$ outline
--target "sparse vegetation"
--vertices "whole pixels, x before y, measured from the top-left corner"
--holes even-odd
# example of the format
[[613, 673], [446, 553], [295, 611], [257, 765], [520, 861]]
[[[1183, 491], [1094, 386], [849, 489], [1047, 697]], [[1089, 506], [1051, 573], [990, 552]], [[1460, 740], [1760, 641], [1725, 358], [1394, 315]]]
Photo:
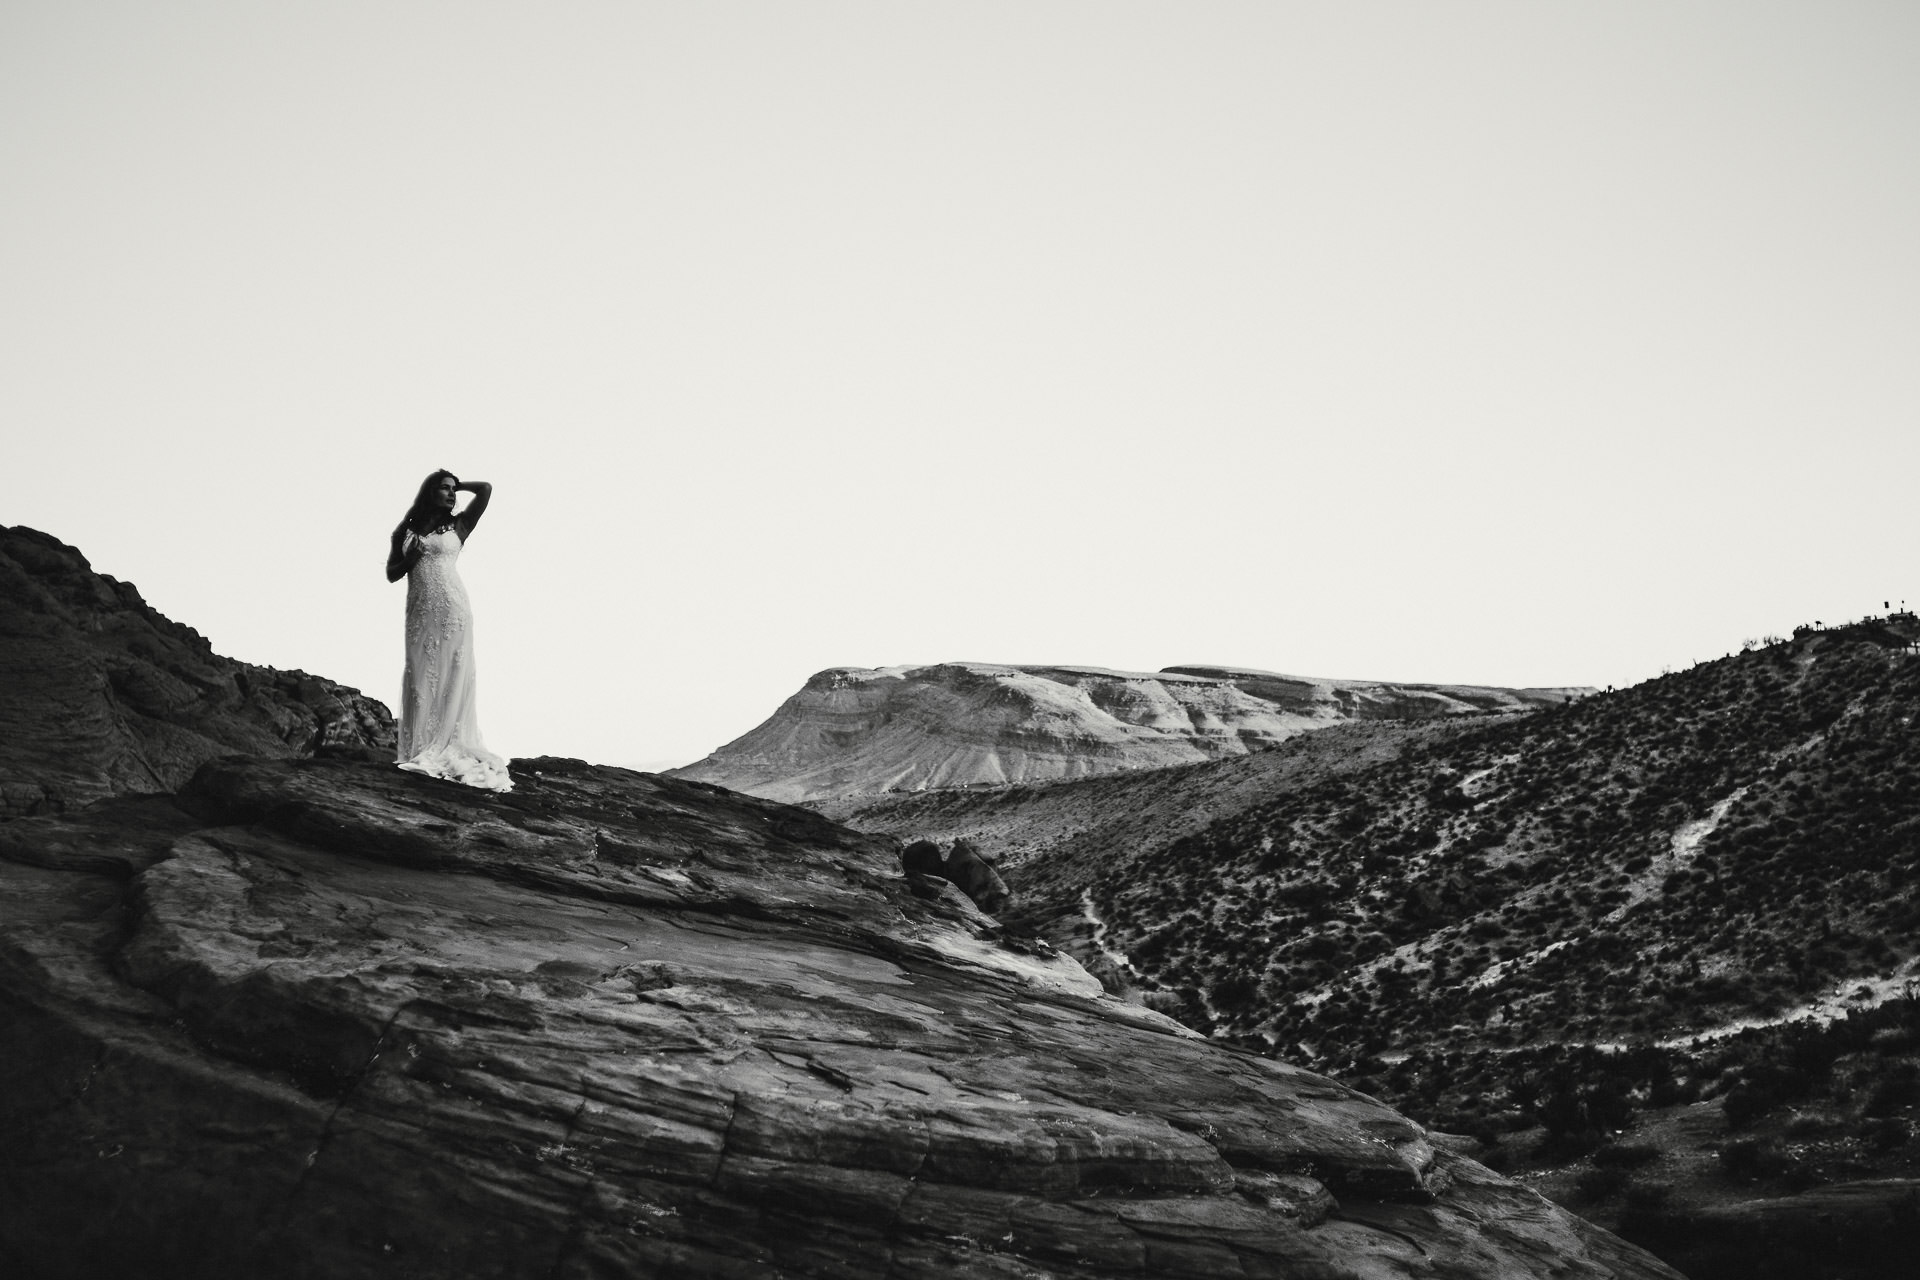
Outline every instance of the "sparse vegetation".
[[[1546, 711], [1436, 728], [1369, 727], [1366, 750], [1322, 769], [1309, 764], [1324, 735], [1233, 766], [1200, 766], [1156, 792], [1161, 815], [1177, 811], [1182, 787], [1203, 800], [1193, 814], [1088, 824], [1032, 858], [1027, 911], [1063, 944], [1094, 919], [1139, 999], [1217, 1038], [1321, 1069], [1443, 1131], [1475, 1136], [1489, 1166], [1540, 1177], [1543, 1188], [1606, 1224], [1666, 1222], [1704, 1196], [1780, 1195], [1839, 1180], [1920, 1175], [1920, 999], [1890, 978], [1914, 971], [1920, 923], [1920, 658], [1881, 624], [1771, 636], [1731, 657]], [[1270, 787], [1245, 785], [1262, 768]]]
[[[1145, 981], [1207, 992], [1205, 1001], [1180, 1001], [1202, 1031], [1348, 1073], [1382, 1050], [1406, 1052], [1411, 1069], [1381, 1078], [1382, 1095], [1417, 1112], [1436, 1054], [1488, 1050], [1539, 1055], [1557, 1045], [1662, 1043], [1739, 1018], [1773, 1018], [1850, 980], [1883, 974], [1910, 955], [1920, 866], [1920, 749], [1905, 727], [1920, 707], [1920, 663], [1869, 638], [1831, 631], [1699, 666], [1634, 688], [1445, 736], [1373, 767], [1281, 793], [1168, 842], [1123, 853], [1088, 885], [1094, 908]], [[1761, 1116], [1817, 1083], [1805, 1065], [1749, 1073], [1714, 1093], [1736, 1125]], [[1638, 1088], [1669, 1103], [1703, 1087], [1662, 1053], [1664, 1072], [1643, 1072]], [[1432, 1092], [1439, 1111], [1461, 1115], [1463, 1090], [1445, 1082]]]

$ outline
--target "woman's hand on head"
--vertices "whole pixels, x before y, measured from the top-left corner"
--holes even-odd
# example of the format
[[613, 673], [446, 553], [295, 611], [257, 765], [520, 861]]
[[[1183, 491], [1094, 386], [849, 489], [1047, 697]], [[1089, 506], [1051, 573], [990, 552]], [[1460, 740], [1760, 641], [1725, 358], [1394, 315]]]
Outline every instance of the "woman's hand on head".
[[470, 534], [489, 505], [492, 487], [490, 483], [482, 481], [462, 482], [459, 488], [472, 492], [473, 498], [457, 518], [456, 526], [463, 543]]

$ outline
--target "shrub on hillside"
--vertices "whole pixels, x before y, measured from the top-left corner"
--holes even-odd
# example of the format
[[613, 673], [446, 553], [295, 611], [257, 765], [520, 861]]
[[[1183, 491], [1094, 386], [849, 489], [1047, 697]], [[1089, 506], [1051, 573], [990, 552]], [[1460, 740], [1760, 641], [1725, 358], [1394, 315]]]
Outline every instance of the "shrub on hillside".
[[1140, 999], [1145, 1007], [1170, 1017], [1193, 1030], [1208, 1034], [1212, 1031], [1212, 1021], [1206, 1012], [1198, 991], [1190, 987], [1146, 991]]
[[1259, 992], [1259, 982], [1255, 976], [1243, 972], [1228, 975], [1214, 982], [1208, 990], [1208, 998], [1215, 1008], [1228, 1012], [1240, 1012], [1253, 1005]]
[[1670, 1183], [1630, 1183], [1625, 1190], [1625, 1208], [1629, 1214], [1638, 1213], [1644, 1214], [1657, 1213], [1666, 1208], [1670, 1201], [1673, 1188]]
[[1909, 1060], [1896, 1064], [1871, 1087], [1865, 1106], [1865, 1114], [1870, 1117], [1890, 1117], [1920, 1101], [1920, 1067]]
[[1624, 1168], [1613, 1166], [1603, 1166], [1585, 1170], [1575, 1177], [1575, 1188], [1582, 1197], [1591, 1201], [1604, 1200], [1624, 1190], [1630, 1180], [1630, 1173]]
[[1563, 1077], [1541, 1094], [1536, 1104], [1536, 1114], [1552, 1139], [1593, 1134], [1593, 1145], [1598, 1145], [1598, 1134], [1626, 1128], [1632, 1121], [1634, 1112], [1623, 1082], [1610, 1077], [1591, 1083], [1577, 1083]]
[[1658, 1158], [1660, 1154], [1659, 1148], [1643, 1143], [1613, 1143], [1594, 1151], [1592, 1158], [1596, 1166], [1626, 1169], [1636, 1168]]
[[1725, 1095], [1722, 1101], [1722, 1109], [1728, 1126], [1732, 1128], [1744, 1127], [1768, 1112], [1780, 1103], [1781, 1097], [1765, 1083], [1742, 1082]]
[[1719, 1151], [1718, 1158], [1722, 1170], [1735, 1181], [1748, 1182], [1783, 1176], [1792, 1166], [1792, 1161], [1775, 1142], [1755, 1139], [1741, 1139], [1728, 1144]]
[[1651, 1107], [1662, 1108], [1698, 1100], [1701, 1091], [1696, 1080], [1676, 1078], [1669, 1068], [1665, 1073], [1657, 1075], [1650, 1083], [1648, 1101]]
[[1874, 1048], [1883, 1052], [1897, 1052], [1912, 1046], [1916, 1039], [1914, 1027], [1906, 1026], [1887, 1026], [1878, 1029], [1870, 1033], [1869, 1042]]
[[1864, 1120], [1860, 1126], [1860, 1139], [1870, 1150], [1883, 1153], [1899, 1149], [1911, 1140], [1911, 1127], [1906, 1119], [1897, 1117], [1876, 1117]]

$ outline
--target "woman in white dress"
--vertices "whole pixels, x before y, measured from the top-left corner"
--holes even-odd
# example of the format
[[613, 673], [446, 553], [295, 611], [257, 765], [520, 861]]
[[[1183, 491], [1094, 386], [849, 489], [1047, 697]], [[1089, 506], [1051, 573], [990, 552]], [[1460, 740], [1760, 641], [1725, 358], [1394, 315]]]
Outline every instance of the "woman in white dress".
[[[488, 790], [507, 791], [513, 786], [504, 760], [485, 748], [477, 723], [471, 613], [465, 588], [456, 570], [456, 559], [490, 502], [491, 486], [484, 482], [462, 482], [443, 469], [427, 477], [406, 517], [394, 531], [386, 571], [389, 582], [408, 578], [404, 670], [398, 745], [398, 767]], [[457, 494], [464, 491], [473, 495], [467, 506], [456, 515]]]

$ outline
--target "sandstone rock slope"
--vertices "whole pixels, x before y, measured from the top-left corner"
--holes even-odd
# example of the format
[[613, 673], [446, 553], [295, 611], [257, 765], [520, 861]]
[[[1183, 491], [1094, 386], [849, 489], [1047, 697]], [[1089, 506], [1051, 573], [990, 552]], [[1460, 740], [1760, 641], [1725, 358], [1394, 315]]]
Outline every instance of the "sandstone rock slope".
[[0, 824], [0, 1272], [11, 1277], [872, 1277], [1674, 1277], [1657, 1261], [1457, 1155], [1381, 1104], [1310, 1072], [1208, 1043], [1153, 1014], [1110, 1001], [1074, 963], [1007, 939], [988, 917], [908, 893], [890, 839], [856, 834], [811, 813], [702, 786], [554, 759], [515, 762], [516, 791], [497, 797], [350, 758], [211, 761], [174, 800], [133, 796]]
[[174, 791], [207, 759], [235, 751], [262, 756], [300, 756], [322, 746], [393, 749], [395, 732], [388, 709], [357, 691], [305, 673], [256, 666], [215, 655], [203, 636], [148, 607], [134, 586], [94, 572], [80, 552], [50, 536], [25, 527], [0, 528], [0, 818], [60, 810], [112, 795]]
[[1091, 667], [948, 663], [875, 669], [837, 668], [818, 673], [758, 728], [673, 774], [789, 802], [935, 788], [1037, 782], [1183, 764], [1243, 754], [1309, 731], [1355, 720], [1457, 717], [1556, 705], [1581, 692], [1573, 689], [1503, 689], [1303, 678], [1238, 668], [1177, 666], [1158, 673], [1120, 672]]

